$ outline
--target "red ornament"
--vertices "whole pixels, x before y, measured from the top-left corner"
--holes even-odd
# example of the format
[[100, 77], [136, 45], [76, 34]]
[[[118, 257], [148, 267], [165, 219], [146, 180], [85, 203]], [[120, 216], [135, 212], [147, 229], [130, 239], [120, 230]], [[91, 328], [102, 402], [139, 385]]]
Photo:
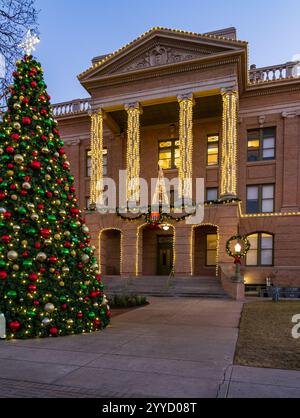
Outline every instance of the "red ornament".
[[15, 190], [17, 188], [16, 184], [11, 184], [10, 187], [11, 190]]
[[32, 161], [30, 165], [32, 167], [30, 168], [36, 169], [40, 169], [41, 167], [41, 163], [38, 161]]
[[48, 191], [47, 190], [46, 195], [48, 198], [52, 198], [53, 194], [52, 192]]
[[25, 97], [24, 97], [22, 101], [24, 104], [28, 104], [29, 103], [29, 99]]
[[37, 287], [38, 286], [34, 285], [30, 284], [32, 285], [28, 285], [28, 289], [30, 293], [32, 293], [36, 291]]
[[41, 236], [45, 238], [48, 238], [50, 235], [50, 230], [45, 228], [44, 228], [39, 232], [41, 232]]
[[4, 243], [9, 243], [11, 239], [12, 238], [8, 235], [3, 235], [1, 238], [3, 242], [4, 240]]
[[43, 141], [47, 141], [47, 137], [44, 135], [42, 135], [41, 138]]
[[75, 192], [75, 187], [74, 186], [70, 186], [70, 190], [71, 192]]
[[6, 272], [5, 271], [1, 271], [0, 274], [0, 279], [5, 280], [7, 277], [8, 276]]
[[70, 211], [72, 214], [78, 214], [79, 213], [79, 209], [75, 208], [71, 208]]
[[14, 153], [14, 148], [10, 146], [6, 148], [7, 153], [11, 154]]
[[95, 292], [91, 292], [90, 295], [91, 298], [96, 298], [97, 297], [97, 293]]
[[69, 169], [70, 164], [68, 162], [64, 162], [63, 164], [63, 168], [65, 169]]
[[14, 167], [15, 166], [11, 163], [7, 164], [7, 166], [8, 169], [13, 169]]
[[22, 253], [22, 257], [24, 258], [28, 258], [29, 257], [29, 253], [26, 251]]
[[46, 272], [46, 269], [43, 267], [42, 266], [39, 270], [39, 272], [43, 274], [44, 273]]
[[82, 318], [83, 316], [83, 314], [80, 310], [77, 314], [77, 318]]
[[43, 210], [44, 209], [44, 205], [41, 203], [40, 202], [37, 206], [37, 207], [39, 210]]
[[21, 193], [22, 196], [25, 196], [29, 193], [25, 190], [22, 190]]
[[32, 153], [32, 154], [35, 158], [38, 154], [38, 151], [34, 150]]
[[68, 306], [68, 305], [64, 303], [64, 304], [61, 305], [61, 309], [64, 310], [66, 310]]
[[47, 114], [47, 110], [45, 109], [41, 109], [40, 113], [43, 115], [46, 115]]
[[41, 247], [41, 243], [40, 242], [36, 242], [34, 245], [34, 246], [36, 249], [40, 249]]
[[20, 139], [20, 135], [15, 133], [11, 135], [12, 140], [14, 141], [18, 141]]
[[9, 325], [8, 323], [10, 330], [11, 328], [11, 331], [15, 332], [19, 329], [21, 325], [20, 322], [16, 321], [12, 321], [14, 322], [9, 322]]
[[4, 214], [4, 218], [7, 219], [11, 218], [12, 217], [12, 213], [10, 212], [5, 212]]
[[53, 335], [57, 335], [58, 331], [59, 330], [55, 327], [51, 327], [50, 330], [50, 334]]
[[0, 192], [0, 200], [1, 200], [5, 199], [6, 195], [4, 194], [6, 193]]
[[31, 119], [28, 117], [23, 117], [22, 123], [24, 124], [22, 125], [30, 125], [31, 123]]
[[33, 88], [37, 87], [37, 83], [34, 81], [33, 80], [30, 84], [32, 88]]
[[58, 153], [62, 155], [65, 154], [65, 149], [64, 148], [60, 148], [58, 152], [60, 152]]
[[30, 281], [35, 282], [38, 280], [38, 274], [34, 273], [33, 273], [29, 275], [29, 279]]
[[49, 259], [50, 263], [56, 263], [58, 260], [58, 258], [54, 256], [50, 256]]
[[99, 319], [95, 319], [93, 322], [94, 327], [97, 328], [101, 325], [101, 320]]
[[111, 316], [111, 311], [109, 310], [108, 309], [106, 314], [107, 318], [110, 318]]
[[89, 301], [90, 299], [87, 295], [84, 299], [85, 301]]
[[29, 176], [25, 176], [24, 179], [25, 182], [29, 182], [30, 181], [30, 177]]
[[69, 242], [65, 242], [64, 245], [65, 248], [69, 248], [73, 245]]
[[36, 300], [32, 303], [36, 306], [37, 306], [41, 303], [37, 300]]

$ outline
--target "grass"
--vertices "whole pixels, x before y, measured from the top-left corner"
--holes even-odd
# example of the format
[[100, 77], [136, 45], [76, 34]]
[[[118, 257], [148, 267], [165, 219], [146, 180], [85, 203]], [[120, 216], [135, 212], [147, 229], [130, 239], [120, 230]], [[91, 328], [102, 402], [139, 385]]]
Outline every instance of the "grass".
[[297, 314], [300, 314], [300, 301], [282, 301], [275, 303], [272, 301], [257, 301], [244, 304], [240, 325], [240, 330], [236, 349], [235, 360], [235, 364], [247, 366], [296, 370], [300, 370], [300, 339], [294, 339], [291, 332], [295, 324], [292, 323], [292, 317]]

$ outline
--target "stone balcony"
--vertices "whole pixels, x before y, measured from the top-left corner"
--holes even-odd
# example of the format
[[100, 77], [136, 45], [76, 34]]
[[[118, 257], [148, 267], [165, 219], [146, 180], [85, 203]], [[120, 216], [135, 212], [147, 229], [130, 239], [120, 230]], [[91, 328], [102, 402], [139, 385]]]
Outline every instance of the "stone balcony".
[[279, 81], [286, 79], [300, 78], [300, 61], [292, 61], [284, 64], [279, 64], [277, 65], [258, 68], [254, 65], [250, 66], [249, 76], [249, 80], [251, 84], [255, 84], [259, 83]]

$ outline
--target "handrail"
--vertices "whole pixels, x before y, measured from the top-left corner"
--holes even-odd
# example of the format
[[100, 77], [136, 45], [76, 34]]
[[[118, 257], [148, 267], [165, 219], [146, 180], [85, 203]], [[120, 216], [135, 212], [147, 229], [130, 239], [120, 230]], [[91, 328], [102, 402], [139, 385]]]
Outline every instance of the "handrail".
[[250, 83], [255, 84], [264, 82], [275, 81], [291, 78], [299, 78], [298, 71], [300, 67], [300, 61], [292, 61], [286, 63], [258, 68], [254, 65], [250, 66], [249, 77]]
[[173, 267], [167, 279], [166, 284], [166, 288], [169, 289], [171, 284], [171, 279], [175, 277], [175, 274], [174, 269]]

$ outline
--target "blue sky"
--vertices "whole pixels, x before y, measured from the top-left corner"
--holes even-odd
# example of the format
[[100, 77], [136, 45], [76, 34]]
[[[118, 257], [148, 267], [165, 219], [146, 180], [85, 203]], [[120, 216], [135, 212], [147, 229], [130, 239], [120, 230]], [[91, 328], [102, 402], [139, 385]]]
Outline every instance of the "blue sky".
[[154, 26], [160, 26], [202, 33], [232, 26], [237, 27], [239, 39], [248, 41], [250, 50], [250, 63], [255, 63], [259, 66], [271, 65], [291, 60], [294, 54], [300, 54], [300, 0], [294, 0], [153, 0], [36, 0], [37, 7], [41, 10], [39, 18], [41, 41], [35, 54], [44, 67], [46, 81], [53, 103], [88, 96], [75, 77], [88, 67], [92, 57], [114, 51]]

